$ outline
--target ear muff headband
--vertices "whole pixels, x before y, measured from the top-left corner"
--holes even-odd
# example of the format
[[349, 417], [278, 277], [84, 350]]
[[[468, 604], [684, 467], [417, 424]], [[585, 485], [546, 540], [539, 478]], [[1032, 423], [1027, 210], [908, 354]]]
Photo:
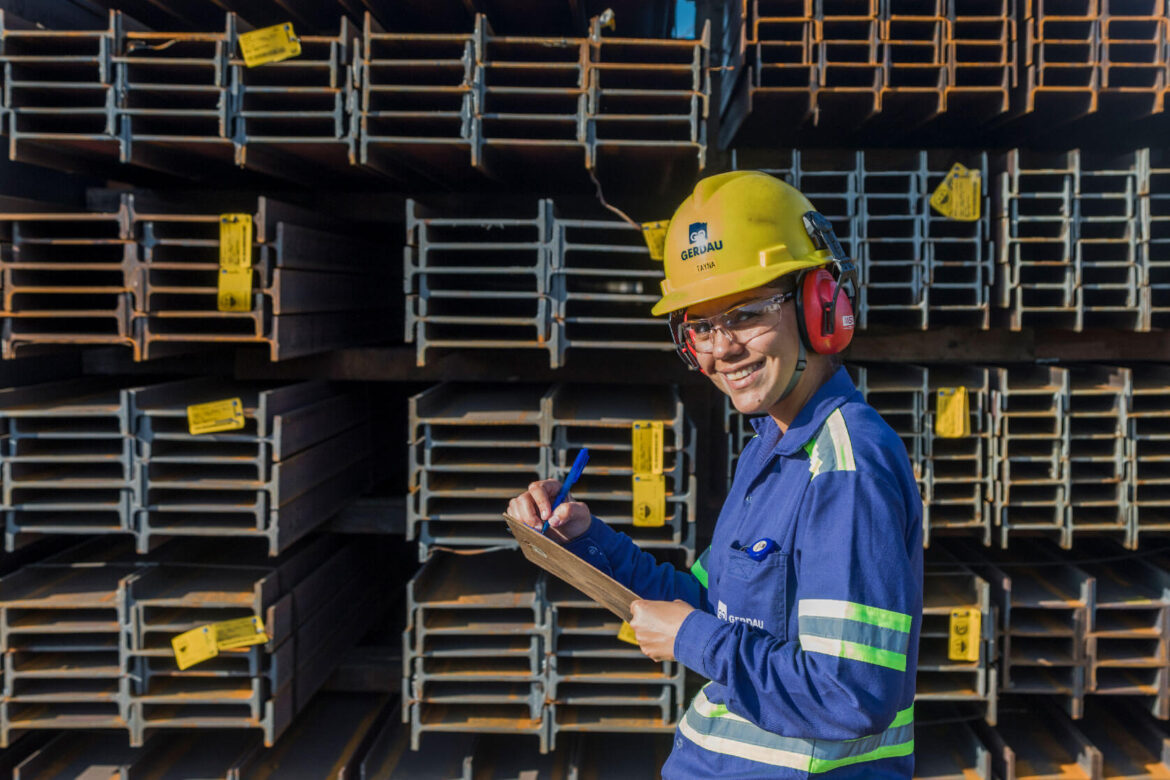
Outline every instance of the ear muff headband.
[[[818, 250], [828, 250], [832, 257], [831, 272], [813, 268], [814, 273], [802, 272], [798, 280], [796, 301], [802, 353], [800, 357], [802, 364], [806, 347], [820, 354], [834, 354], [845, 349], [853, 336], [852, 324], [859, 285], [856, 266], [846, 253], [835, 235], [831, 223], [820, 212], [810, 211], [802, 215], [803, 226]], [[697, 357], [682, 336], [681, 326], [685, 319], [685, 310], [680, 310], [669, 314], [669, 325], [672, 341], [681, 360], [693, 371], [701, 370]], [[833, 283], [832, 293], [819, 295], [815, 312], [806, 310], [804, 288], [806, 284], [815, 286], [819, 276], [815, 271], [830, 273]], [[841, 291], [846, 295], [844, 310], [838, 311]], [[818, 349], [816, 335], [822, 343]], [[793, 380], [799, 378], [799, 370]], [[816, 319], [810, 322], [809, 315]]]
[[845, 349], [852, 339], [856, 296], [859, 287], [856, 266], [844, 251], [827, 218], [814, 210], [803, 215], [804, 226], [818, 249], [829, 251], [832, 257], [831, 271], [821, 268], [803, 272], [798, 281], [797, 307], [801, 339], [817, 354], [836, 354]]

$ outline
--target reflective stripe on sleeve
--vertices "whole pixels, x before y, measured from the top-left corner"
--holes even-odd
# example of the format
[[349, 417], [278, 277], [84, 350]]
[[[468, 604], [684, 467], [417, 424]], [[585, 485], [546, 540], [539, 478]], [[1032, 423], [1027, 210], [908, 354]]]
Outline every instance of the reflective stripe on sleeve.
[[909, 615], [851, 602], [826, 599], [805, 599], [798, 602], [799, 641], [804, 652], [817, 653], [868, 663], [905, 672], [912, 619]]
[[709, 546], [698, 558], [691, 568], [691, 573], [698, 581], [703, 588], [708, 588], [708, 574], [706, 566], [711, 548]]
[[700, 691], [679, 726], [681, 733], [697, 745], [713, 752], [735, 756], [760, 763], [814, 773], [826, 772], [847, 765], [912, 754], [914, 749], [913, 728], [913, 706], [901, 711], [883, 733], [852, 740], [815, 740], [786, 737], [769, 732], [739, 716], [729, 712], [724, 705], [714, 704], [707, 699], [704, 691]]
[[850, 439], [843, 415], [839, 409], [833, 411], [811, 441], [803, 445], [809, 456], [809, 469], [811, 478], [832, 471], [856, 471], [856, 465]]

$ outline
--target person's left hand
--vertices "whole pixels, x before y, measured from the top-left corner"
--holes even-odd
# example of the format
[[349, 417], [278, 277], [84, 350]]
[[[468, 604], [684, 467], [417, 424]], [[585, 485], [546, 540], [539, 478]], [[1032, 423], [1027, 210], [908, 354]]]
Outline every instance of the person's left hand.
[[695, 609], [682, 600], [666, 601], [636, 600], [630, 606], [632, 617], [629, 624], [634, 630], [642, 652], [655, 661], [666, 661], [675, 660], [673, 650], [676, 636], [685, 618]]

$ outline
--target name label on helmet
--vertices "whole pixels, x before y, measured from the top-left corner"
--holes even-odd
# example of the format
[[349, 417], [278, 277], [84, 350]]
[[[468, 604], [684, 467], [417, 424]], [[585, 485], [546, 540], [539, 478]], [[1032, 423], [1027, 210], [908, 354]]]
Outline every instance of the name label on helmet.
[[715, 240], [706, 243], [691, 247], [681, 252], [681, 259], [684, 260], [690, 259], [706, 253], [722, 249], [723, 245], [722, 240]]

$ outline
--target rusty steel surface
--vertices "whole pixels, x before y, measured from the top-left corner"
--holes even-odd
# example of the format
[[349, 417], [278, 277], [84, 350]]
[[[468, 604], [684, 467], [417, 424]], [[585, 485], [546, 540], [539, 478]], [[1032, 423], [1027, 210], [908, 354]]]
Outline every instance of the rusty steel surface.
[[533, 738], [541, 753], [555, 749], [580, 731], [670, 733], [677, 723], [683, 702], [683, 669], [676, 663], [657, 664], [645, 658], [637, 648], [615, 639], [620, 622], [588, 598], [526, 563], [514, 551], [498, 551], [467, 557], [436, 551], [407, 587], [407, 628], [403, 635], [403, 722], [408, 723], [411, 748], [425, 747], [435, 733], [523, 734]]
[[262, 197], [249, 200], [225, 195], [232, 208], [242, 208], [255, 217], [251, 310], [240, 312], [219, 311], [217, 289], [219, 270], [219, 211], [223, 208], [156, 197], [151, 193], [130, 194], [99, 190], [91, 194], [94, 211], [73, 213], [47, 205], [39, 212], [0, 214], [0, 275], [4, 292], [2, 345], [5, 358], [48, 345], [113, 344], [130, 347], [137, 361], [216, 344], [266, 344], [274, 361], [385, 337], [389, 330], [388, 312], [394, 308], [386, 266], [377, 247], [352, 235], [352, 226]]
[[1000, 306], [1011, 307], [1010, 326], [1015, 329], [1040, 325], [1077, 330], [1089, 328], [1117, 328], [1136, 331], [1150, 330], [1152, 318], [1150, 273], [1152, 252], [1147, 238], [1153, 230], [1160, 179], [1151, 172], [1151, 150], [1141, 149], [1124, 155], [1108, 155], [1077, 151], [1059, 154], [1039, 154], [1013, 149], [997, 167], [1000, 192], [998, 222], [999, 263], [1003, 271], [996, 291]]
[[929, 206], [931, 196], [956, 161], [962, 163], [987, 181], [992, 169], [988, 154], [962, 151], [830, 150], [762, 150], [745, 148], [733, 150], [733, 168], [765, 170], [800, 189], [832, 223], [845, 251], [859, 265], [860, 285], [856, 308], [858, 329], [929, 329], [952, 326], [987, 330], [992, 324], [994, 266], [990, 188], [982, 190], [979, 219], [964, 223], [946, 217]]
[[986, 121], [1007, 114], [1018, 77], [1017, 24], [1012, 3], [951, 0], [924, 3], [874, 2], [838, 4], [828, 0], [777, 2], [766, 0], [741, 0], [723, 5], [724, 45], [720, 146], [726, 148], [736, 139], [756, 139], [777, 116], [788, 116], [787, 134], [807, 126], [851, 130], [863, 126], [886, 134], [922, 126], [949, 111]]
[[[945, 553], [932, 556], [932, 567], [926, 572], [923, 591], [923, 616], [919, 653], [916, 701], [929, 705], [943, 703], [973, 704], [988, 722], [995, 723], [998, 704], [997, 647], [997, 628], [989, 584], [968, 568]], [[950, 625], [951, 613], [956, 610], [971, 610], [979, 614], [980, 633], [967, 639], [978, 647], [977, 659], [973, 661], [950, 659], [951, 640]]]
[[[1038, 695], [1046, 699], [1056, 699], [1073, 718], [1082, 718], [1088, 689], [1090, 660], [1086, 638], [1090, 628], [1097, 581], [1090, 573], [1060, 559], [1055, 547], [1039, 544], [1021, 545], [1020, 549], [1040, 565], [1027, 568], [1008, 566], [998, 568], [1004, 558], [979, 549], [971, 542], [947, 546], [962, 560], [972, 562], [971, 569], [988, 583], [993, 601], [999, 612], [1001, 643], [999, 670], [1001, 690], [1005, 693]], [[999, 706], [1000, 723], [1005, 705], [1001, 699]]]
[[[0, 739], [6, 745], [26, 730], [116, 728], [129, 737], [130, 746], [148, 745], [157, 729], [257, 729], [271, 746], [323, 683], [339, 655], [367, 629], [376, 612], [364, 583], [379, 581], [372, 555], [355, 541], [344, 545], [325, 538], [302, 546], [268, 566], [241, 566], [211, 555], [199, 563], [184, 553], [182, 563], [169, 562], [170, 552], [141, 563], [48, 563], [30, 566], [0, 580], [0, 635], [5, 661], [5, 689], [0, 704]], [[169, 639], [199, 625], [248, 616], [262, 617], [270, 641], [265, 645], [230, 651], [181, 672], [176, 668]]]
[[[697, 493], [695, 424], [687, 418], [676, 387], [608, 389], [601, 394], [596, 386], [477, 386], [474, 390], [462, 385], [440, 385], [409, 400], [410, 445], [408, 451], [407, 537], [420, 539], [420, 560], [434, 545], [480, 548], [516, 545], [499, 518], [508, 501], [536, 480], [563, 477], [580, 447], [591, 447], [591, 465], [575, 493], [648, 549], [685, 550], [689, 561], [694, 557]], [[632, 440], [635, 421], [656, 420], [664, 423], [664, 467], [666, 514], [662, 527], [634, 526]]]
[[[335, 515], [347, 502], [367, 489], [371, 481], [369, 404], [362, 391], [338, 390], [323, 382], [305, 382], [281, 387], [194, 379], [136, 387], [131, 379], [86, 378], [0, 391], [0, 507], [6, 522], [6, 547], [11, 551], [46, 534], [112, 534], [133, 537], [142, 553], [170, 536], [262, 539], [275, 556]], [[193, 435], [188, 431], [187, 406], [239, 397], [246, 426], [238, 431]]]
[[647, 316], [648, 305], [657, 299], [657, 284], [661, 271], [649, 255], [640, 233], [617, 219], [581, 219], [559, 214], [550, 199], [540, 199], [534, 211], [484, 212], [478, 218], [459, 214], [453, 209], [428, 209], [413, 201], [407, 202], [404, 290], [407, 295], [406, 340], [417, 345], [419, 366], [454, 348], [547, 350], [550, 368], [566, 365], [566, 350], [619, 348], [671, 352], [672, 348], [659, 321]]
[[83, 379], [7, 389], [0, 393], [0, 426], [5, 440], [0, 455], [0, 508], [5, 514], [6, 549], [11, 551], [46, 534], [132, 534], [132, 522], [128, 512], [138, 493], [133, 471], [133, 438], [124, 403], [126, 380]]
[[[208, 180], [244, 168], [268, 178], [304, 184], [371, 179], [459, 182], [542, 174], [523, 165], [556, 163], [620, 173], [631, 160], [698, 172], [705, 166], [707, 105], [710, 93], [708, 28], [695, 40], [611, 37], [595, 20], [586, 36], [496, 35], [484, 14], [477, 13], [465, 34], [398, 31], [387, 33], [369, 12], [344, 16], [315, 4], [311, 29], [300, 29], [301, 56], [259, 68], [247, 68], [240, 57], [239, 37], [252, 26], [236, 13], [167, 14], [157, 3], [132, 2], [130, 8], [109, 11], [107, 27], [85, 31], [28, 29], [13, 17], [0, 25], [0, 64], [7, 63], [9, 148], [12, 159], [107, 174], [127, 163], [147, 170]], [[158, 27], [145, 29], [131, 17], [142, 10]]]
[[812, 126], [831, 132], [863, 130], [892, 136], [921, 127], [942, 129], [947, 113], [987, 124], [1006, 117], [1033, 115], [1043, 123], [1063, 123], [1097, 113], [1134, 119], [1162, 112], [1168, 80], [1167, 37], [1163, 4], [1157, 0], [1129, 5], [1092, 2], [1057, 5], [1020, 0], [856, 3], [840, 6], [828, 0], [786, 2], [739, 0], [722, 5], [723, 44], [720, 147], [727, 148], [737, 141], [764, 142], [778, 117], [785, 117], [788, 137]]
[[[991, 449], [995, 443], [992, 426], [991, 375], [989, 369], [976, 367], [951, 367], [932, 365], [927, 368], [926, 419], [924, 423], [924, 540], [928, 545], [931, 539], [944, 535], [966, 535], [980, 537], [985, 545], [991, 544], [993, 534], [991, 504], [994, 495], [995, 477], [992, 468]], [[958, 438], [944, 437], [938, 431], [939, 391], [961, 387], [967, 388], [970, 435]]]

